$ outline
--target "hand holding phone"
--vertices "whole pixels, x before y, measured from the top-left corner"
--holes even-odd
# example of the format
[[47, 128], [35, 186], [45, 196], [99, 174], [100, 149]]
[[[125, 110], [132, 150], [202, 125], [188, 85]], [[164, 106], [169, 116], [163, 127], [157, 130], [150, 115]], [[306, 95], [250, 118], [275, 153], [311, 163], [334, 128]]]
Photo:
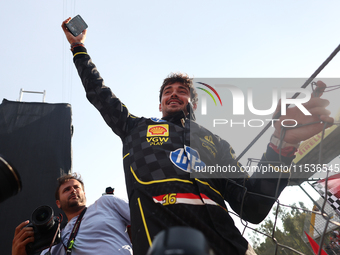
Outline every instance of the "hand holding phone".
[[85, 22], [80, 15], [77, 15], [66, 24], [67, 29], [68, 29], [73, 36], [76, 37], [84, 31], [88, 26]]

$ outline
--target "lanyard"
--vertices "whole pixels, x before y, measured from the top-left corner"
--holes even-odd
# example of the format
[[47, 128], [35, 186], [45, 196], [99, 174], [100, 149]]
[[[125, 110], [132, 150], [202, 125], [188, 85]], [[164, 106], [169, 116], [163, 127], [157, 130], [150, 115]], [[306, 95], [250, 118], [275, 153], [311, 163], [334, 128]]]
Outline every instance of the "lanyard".
[[66, 254], [69, 255], [71, 254], [75, 239], [76, 236], [78, 232], [82, 218], [85, 213], [87, 209], [87, 207], [86, 206], [78, 217], [76, 222], [70, 235], [67, 245], [67, 247], [65, 247], [66, 251]]

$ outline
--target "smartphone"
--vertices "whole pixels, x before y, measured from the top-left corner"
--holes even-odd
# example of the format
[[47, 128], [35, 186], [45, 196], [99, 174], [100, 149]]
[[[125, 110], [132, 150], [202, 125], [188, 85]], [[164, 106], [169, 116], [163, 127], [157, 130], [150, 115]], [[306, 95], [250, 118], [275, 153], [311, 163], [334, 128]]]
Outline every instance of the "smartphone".
[[83, 32], [88, 26], [87, 25], [80, 15], [77, 15], [69, 21], [66, 25], [66, 26], [68, 29], [72, 34], [72, 35], [76, 37], [77, 36]]

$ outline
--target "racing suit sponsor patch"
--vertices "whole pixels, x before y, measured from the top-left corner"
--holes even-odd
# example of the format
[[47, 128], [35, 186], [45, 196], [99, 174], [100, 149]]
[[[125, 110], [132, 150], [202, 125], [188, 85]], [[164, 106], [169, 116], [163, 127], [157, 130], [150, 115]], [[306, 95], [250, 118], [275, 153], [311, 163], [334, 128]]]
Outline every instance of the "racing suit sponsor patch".
[[148, 125], [146, 139], [150, 146], [157, 145], [161, 145], [169, 140], [169, 125], [167, 124], [159, 124], [157, 125]]
[[192, 170], [198, 170], [202, 169], [207, 165], [202, 161], [201, 160], [198, 151], [188, 146], [184, 146], [184, 148], [180, 148], [170, 153], [170, 159], [173, 164], [182, 170], [186, 172], [192, 172]]
[[208, 152], [212, 154], [215, 159], [216, 157], [217, 150], [213, 141], [212, 136], [205, 136], [203, 140], [203, 138], [199, 138], [201, 142], [202, 147], [206, 149]]
[[157, 125], [148, 125], [147, 132], [147, 137], [160, 136], [169, 136], [169, 125], [167, 124], [161, 124]]

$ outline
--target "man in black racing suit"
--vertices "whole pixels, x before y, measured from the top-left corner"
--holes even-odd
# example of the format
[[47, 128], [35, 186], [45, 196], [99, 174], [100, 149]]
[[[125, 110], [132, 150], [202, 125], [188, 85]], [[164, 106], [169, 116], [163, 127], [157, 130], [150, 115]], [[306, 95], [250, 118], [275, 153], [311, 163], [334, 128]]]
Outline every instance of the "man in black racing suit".
[[[259, 178], [260, 173], [256, 173], [250, 178], [241, 171], [239, 163], [235, 160], [231, 146], [225, 141], [212, 133], [189, 118], [190, 114], [188, 106], [193, 89], [191, 80], [184, 75], [175, 74], [165, 79], [160, 94], [160, 109], [163, 115], [162, 119], [137, 117], [131, 114], [123, 103], [104, 84], [103, 80], [89, 56], [83, 43], [86, 36], [86, 30], [80, 35], [75, 37], [66, 29], [65, 25], [70, 19], [63, 21], [62, 27], [69, 42], [74, 56], [74, 62], [86, 92], [87, 98], [99, 111], [106, 122], [121, 139], [123, 143], [123, 159], [126, 184], [131, 214], [131, 224], [133, 251], [135, 255], [145, 255], [152, 244], [153, 237], [162, 230], [172, 226], [188, 226], [200, 230], [206, 237], [215, 254], [235, 254], [240, 255], [253, 254], [248, 248], [248, 242], [243, 238], [229, 214], [224, 201], [228, 202], [232, 209], [240, 215], [243, 219], [253, 223], [259, 223], [265, 218], [279, 194], [288, 183], [289, 173], [285, 172], [272, 172], [270, 178]], [[207, 165], [234, 166], [238, 169], [237, 175], [232, 178], [191, 178], [190, 173], [195, 167], [195, 162], [203, 162]], [[282, 150], [281, 161], [288, 166], [291, 162], [298, 142], [320, 131], [320, 127], [315, 127], [313, 131], [301, 133], [287, 132], [285, 139], [287, 143]], [[270, 143], [261, 161], [265, 162], [272, 161], [278, 162], [279, 158], [277, 144]], [[312, 114], [322, 115], [323, 121], [332, 122], [328, 112], [324, 108], [325, 103], [315, 102], [310, 107], [321, 106]], [[277, 138], [281, 128], [277, 127], [276, 134]], [[197, 157], [193, 161], [189, 155]], [[208, 151], [212, 149], [214, 153]]]

